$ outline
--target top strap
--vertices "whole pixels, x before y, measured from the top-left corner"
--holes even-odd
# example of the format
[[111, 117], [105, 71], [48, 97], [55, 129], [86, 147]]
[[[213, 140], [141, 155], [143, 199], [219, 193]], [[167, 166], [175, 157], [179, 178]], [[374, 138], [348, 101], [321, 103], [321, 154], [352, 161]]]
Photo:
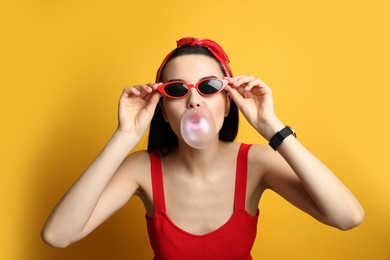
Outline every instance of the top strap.
[[[248, 164], [248, 152], [251, 146], [252, 145], [246, 144], [241, 144], [238, 153], [236, 167], [236, 180], [235, 185], [234, 206], [235, 210], [240, 209], [245, 209], [246, 193], [247, 176]], [[162, 166], [160, 157], [157, 151], [154, 151], [149, 153], [151, 165], [151, 174], [153, 197], [155, 210], [158, 211], [159, 210], [165, 212], [166, 210], [164, 191], [163, 183]]]
[[246, 193], [247, 178], [248, 166], [248, 152], [251, 146], [252, 145], [246, 144], [241, 144], [239, 150], [237, 158], [236, 169], [236, 178], [235, 191], [234, 204], [235, 210], [240, 209], [245, 209]]
[[163, 185], [162, 167], [161, 160], [158, 154], [158, 151], [154, 151], [149, 153], [151, 165], [151, 178], [152, 184], [153, 198], [155, 211], [159, 210], [165, 212], [166, 208], [165, 205], [165, 201]]

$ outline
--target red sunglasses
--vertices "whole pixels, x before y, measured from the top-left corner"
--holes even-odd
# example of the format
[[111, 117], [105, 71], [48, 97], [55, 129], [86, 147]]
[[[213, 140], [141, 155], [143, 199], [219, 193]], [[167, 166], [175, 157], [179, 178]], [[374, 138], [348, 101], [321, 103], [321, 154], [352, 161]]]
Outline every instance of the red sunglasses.
[[161, 94], [170, 98], [182, 98], [186, 96], [191, 88], [196, 88], [199, 94], [203, 96], [210, 96], [220, 92], [228, 85], [229, 81], [224, 79], [211, 78], [207, 78], [201, 80], [194, 85], [187, 83], [183, 81], [174, 81], [165, 83], [157, 87], [157, 89]]

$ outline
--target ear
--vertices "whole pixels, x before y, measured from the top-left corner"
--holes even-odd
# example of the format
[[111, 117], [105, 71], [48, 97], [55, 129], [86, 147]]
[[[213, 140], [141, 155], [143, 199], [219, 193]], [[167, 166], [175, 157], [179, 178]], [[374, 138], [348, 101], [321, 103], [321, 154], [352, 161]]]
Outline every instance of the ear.
[[226, 101], [225, 108], [225, 117], [227, 117], [228, 116], [230, 111], [231, 97], [229, 93], [226, 93], [226, 99], [225, 103]]
[[163, 98], [161, 98], [159, 102], [159, 105], [161, 109], [163, 117], [165, 122], [169, 123], [166, 113], [165, 107], [164, 105]]

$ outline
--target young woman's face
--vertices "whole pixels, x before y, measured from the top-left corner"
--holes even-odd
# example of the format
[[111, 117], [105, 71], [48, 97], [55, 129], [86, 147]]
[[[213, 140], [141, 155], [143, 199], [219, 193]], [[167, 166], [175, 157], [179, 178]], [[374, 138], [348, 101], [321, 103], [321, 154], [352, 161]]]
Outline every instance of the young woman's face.
[[[186, 97], [178, 99], [172, 99], [167, 97], [163, 97], [162, 108], [164, 117], [178, 137], [181, 138], [180, 129], [180, 120], [184, 113], [189, 109], [196, 109], [202, 107], [207, 108], [211, 113], [215, 121], [217, 132], [221, 129], [224, 119], [228, 115], [230, 107], [230, 101], [225, 91], [206, 97], [199, 94], [195, 88], [191, 88], [189, 93]], [[180, 80], [191, 84], [195, 84], [200, 80], [207, 77], [223, 78], [224, 76], [218, 63], [210, 57], [198, 54], [193, 54], [189, 55], [185, 55], [174, 58], [167, 63], [164, 71], [162, 80], [165, 82], [173, 80]]]

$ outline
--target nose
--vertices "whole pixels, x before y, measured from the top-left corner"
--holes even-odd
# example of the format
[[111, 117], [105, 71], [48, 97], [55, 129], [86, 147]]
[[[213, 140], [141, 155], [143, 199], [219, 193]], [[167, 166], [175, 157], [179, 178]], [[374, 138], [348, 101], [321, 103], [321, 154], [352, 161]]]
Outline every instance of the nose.
[[195, 88], [191, 88], [187, 97], [187, 105], [186, 105], [188, 109], [193, 109], [199, 107], [201, 107], [202, 102], [202, 98], [200, 94], [199, 94]]

